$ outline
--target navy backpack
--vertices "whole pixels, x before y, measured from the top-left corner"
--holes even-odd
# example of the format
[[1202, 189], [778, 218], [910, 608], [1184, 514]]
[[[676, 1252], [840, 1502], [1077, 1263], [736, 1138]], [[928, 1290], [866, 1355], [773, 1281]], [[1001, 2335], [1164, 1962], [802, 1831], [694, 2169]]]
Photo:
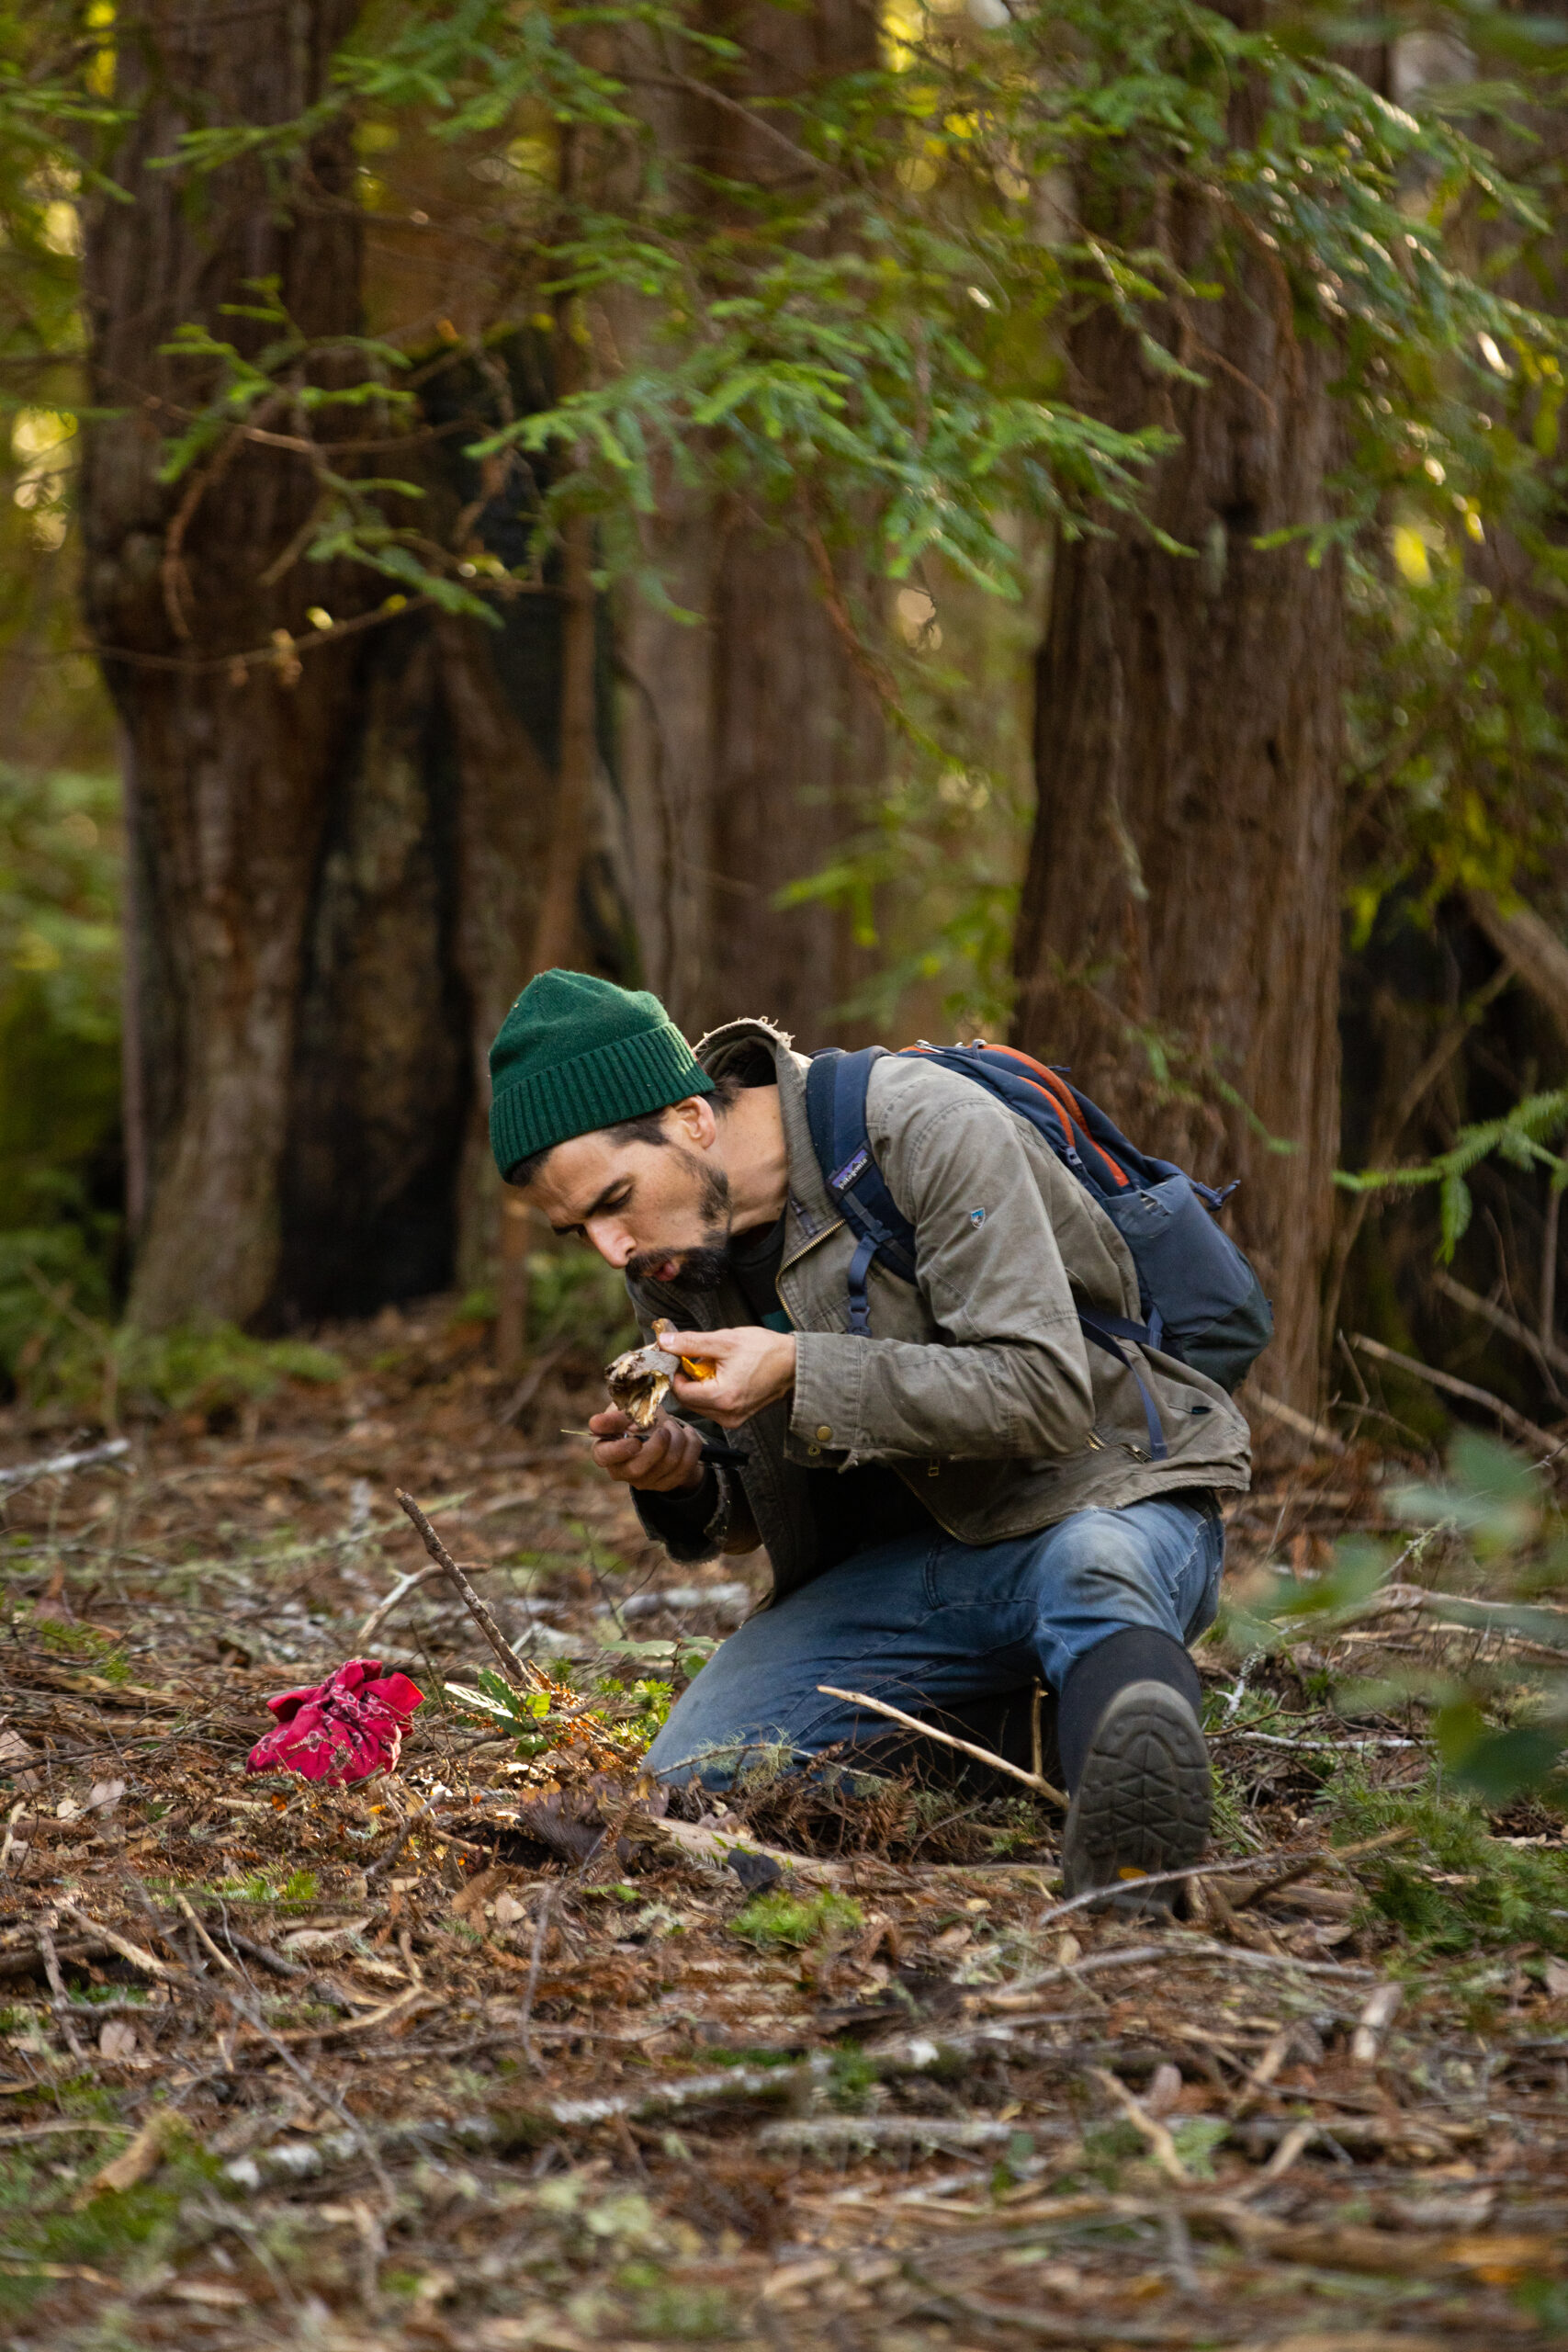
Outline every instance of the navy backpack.
[[[1030, 1123], [1110, 1217], [1128, 1248], [1139, 1280], [1141, 1321], [1080, 1306], [1077, 1317], [1087, 1340], [1119, 1359], [1138, 1381], [1154, 1458], [1168, 1455], [1156, 1406], [1124, 1343], [1161, 1351], [1233, 1391], [1273, 1334], [1272, 1314], [1248, 1260], [1213, 1218], [1230, 1191], [1215, 1192], [1173, 1164], [1139, 1152], [1100, 1109], [1056, 1073], [1021, 1052], [978, 1040], [967, 1047], [904, 1049], [976, 1082]], [[867, 1278], [874, 1259], [908, 1283], [916, 1280], [916, 1236], [881, 1176], [871, 1149], [864, 1110], [872, 1069], [888, 1049], [874, 1046], [853, 1053], [829, 1047], [814, 1057], [807, 1080], [807, 1104], [813, 1146], [829, 1193], [858, 1241], [849, 1273], [851, 1330], [869, 1336]]]

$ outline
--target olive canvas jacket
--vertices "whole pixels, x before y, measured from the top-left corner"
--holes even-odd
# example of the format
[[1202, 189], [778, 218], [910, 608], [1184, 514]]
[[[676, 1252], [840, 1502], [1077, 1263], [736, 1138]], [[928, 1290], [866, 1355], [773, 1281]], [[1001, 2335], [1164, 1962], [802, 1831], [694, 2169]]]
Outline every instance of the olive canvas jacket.
[[[972, 1082], [921, 1059], [884, 1058], [874, 1068], [866, 1104], [869, 1140], [887, 1186], [917, 1235], [918, 1283], [909, 1285], [875, 1262], [869, 1274], [870, 1338], [850, 1333], [847, 1276], [855, 1238], [832, 1204], [812, 1148], [806, 1110], [806, 1059], [768, 1023], [740, 1020], [709, 1034], [696, 1053], [715, 1076], [767, 1048], [774, 1059], [789, 1166], [779, 1295], [798, 1339], [795, 1391], [727, 1437], [750, 1456], [743, 1469], [717, 1471], [718, 1501], [699, 1544], [681, 1544], [686, 1560], [766, 1546], [778, 1599], [813, 1577], [817, 1542], [806, 1483], [833, 1469], [875, 1461], [891, 1465], [948, 1533], [976, 1546], [1038, 1531], [1083, 1508], [1114, 1508], [1185, 1488], [1247, 1489], [1250, 1435], [1243, 1414], [1217, 1384], [1158, 1351], [1138, 1356], [1163, 1425], [1169, 1458], [1153, 1462], [1139, 1387], [1122, 1363], [1084, 1341], [1074, 1300], [1138, 1320], [1139, 1295], [1133, 1261], [1114, 1225], [1028, 1124]], [[659, 1316], [687, 1330], [735, 1328], [753, 1318], [732, 1282], [712, 1291], [637, 1282], [627, 1286], [646, 1337]], [[660, 1534], [658, 1498], [638, 1504], [650, 1534]]]

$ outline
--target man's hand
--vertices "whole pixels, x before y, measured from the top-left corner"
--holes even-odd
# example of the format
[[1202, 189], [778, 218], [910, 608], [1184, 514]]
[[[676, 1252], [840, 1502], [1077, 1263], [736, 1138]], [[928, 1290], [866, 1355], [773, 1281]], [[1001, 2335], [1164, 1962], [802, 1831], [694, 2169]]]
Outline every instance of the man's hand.
[[734, 1329], [700, 1332], [665, 1332], [660, 1340], [669, 1351], [716, 1364], [716, 1379], [698, 1382], [678, 1373], [671, 1385], [679, 1403], [726, 1429], [734, 1429], [792, 1390], [795, 1375], [796, 1342], [793, 1333], [781, 1334], [760, 1326]]
[[592, 1415], [589, 1425], [598, 1440], [593, 1448], [593, 1460], [613, 1477], [639, 1490], [659, 1493], [695, 1492], [705, 1476], [701, 1455], [702, 1438], [696, 1429], [667, 1416], [660, 1416], [646, 1437], [637, 1433], [627, 1415], [615, 1408]]

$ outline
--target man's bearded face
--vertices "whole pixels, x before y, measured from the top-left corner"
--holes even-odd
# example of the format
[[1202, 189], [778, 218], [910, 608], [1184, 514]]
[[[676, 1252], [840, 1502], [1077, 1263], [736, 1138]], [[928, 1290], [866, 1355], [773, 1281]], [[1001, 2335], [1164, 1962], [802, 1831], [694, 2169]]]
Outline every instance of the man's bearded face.
[[670, 1132], [670, 1121], [660, 1141], [599, 1131], [568, 1140], [551, 1151], [526, 1189], [526, 1198], [547, 1216], [557, 1232], [587, 1239], [607, 1262], [637, 1281], [711, 1290], [722, 1281], [732, 1223], [730, 1187], [725, 1172], [706, 1153]]
[[682, 1146], [665, 1146], [664, 1156], [683, 1162], [695, 1211], [702, 1223], [702, 1240], [674, 1250], [655, 1249], [637, 1250], [625, 1268], [629, 1279], [701, 1291], [716, 1290], [726, 1277], [728, 1245], [731, 1230], [730, 1189], [726, 1173]]

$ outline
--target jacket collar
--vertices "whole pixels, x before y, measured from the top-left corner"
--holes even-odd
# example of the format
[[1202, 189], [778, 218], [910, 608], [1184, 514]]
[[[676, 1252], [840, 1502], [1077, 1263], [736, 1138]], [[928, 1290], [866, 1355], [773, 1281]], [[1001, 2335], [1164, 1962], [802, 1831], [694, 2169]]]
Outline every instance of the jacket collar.
[[764, 1048], [774, 1061], [786, 1149], [788, 1193], [784, 1255], [785, 1264], [799, 1250], [843, 1221], [828, 1192], [811, 1140], [806, 1103], [806, 1077], [811, 1060], [795, 1050], [789, 1034], [761, 1019], [732, 1021], [705, 1035], [694, 1049], [701, 1066], [715, 1077]]

